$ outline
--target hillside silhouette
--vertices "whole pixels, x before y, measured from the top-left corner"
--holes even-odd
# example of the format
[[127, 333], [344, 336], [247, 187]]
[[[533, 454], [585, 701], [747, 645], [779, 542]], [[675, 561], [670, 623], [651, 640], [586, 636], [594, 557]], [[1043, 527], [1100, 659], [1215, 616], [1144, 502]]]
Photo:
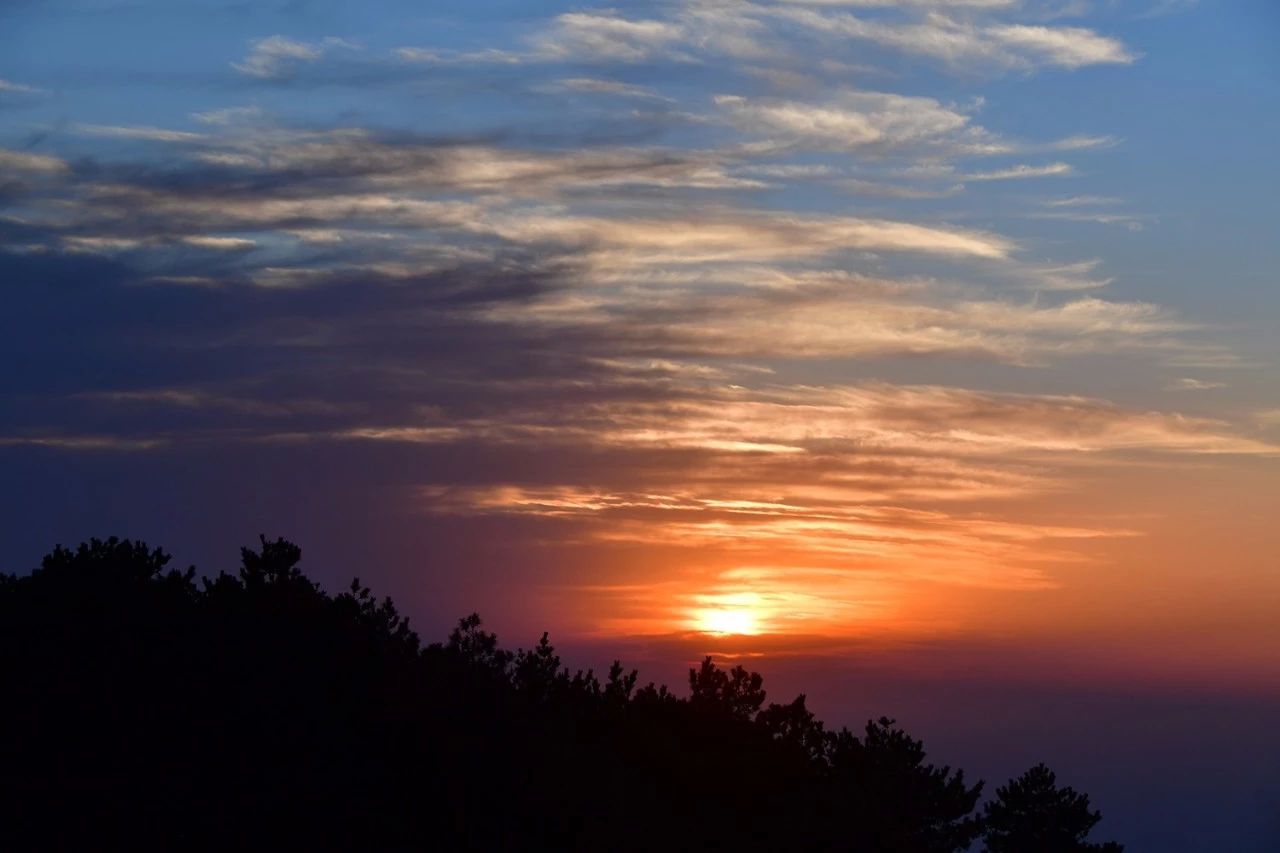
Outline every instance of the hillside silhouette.
[[687, 696], [650, 683], [616, 662], [604, 675], [565, 669], [546, 635], [529, 650], [506, 651], [474, 614], [462, 620], [445, 642], [425, 645], [388, 599], [379, 600], [356, 580], [342, 594], [328, 595], [299, 570], [299, 547], [263, 538], [259, 550], [243, 549], [239, 573], [198, 579], [195, 569], [171, 570], [165, 552], [115, 538], [55, 549], [28, 575], [0, 575], [0, 763], [0, 846], [10, 850], [41, 849], [660, 850], [1024, 851], [1038, 853], [1123, 849], [1085, 840], [1100, 817], [1084, 795], [1059, 785], [1043, 764], [1010, 782], [980, 809], [983, 784], [927, 762], [924, 746], [887, 719], [869, 721], [861, 732], [829, 729], [807, 709], [804, 697], [770, 704], [760, 675], [706, 661], [690, 672]]

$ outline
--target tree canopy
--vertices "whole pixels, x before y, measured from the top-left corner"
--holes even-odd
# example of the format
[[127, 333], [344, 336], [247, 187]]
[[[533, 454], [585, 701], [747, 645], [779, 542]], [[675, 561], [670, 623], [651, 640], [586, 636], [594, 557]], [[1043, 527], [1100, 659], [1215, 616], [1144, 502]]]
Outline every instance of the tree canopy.
[[4, 821], [0, 829], [13, 848], [227, 848], [238, 845], [355, 849], [757, 850], [958, 851], [983, 839], [991, 853], [1121, 850], [1084, 841], [1099, 818], [1084, 795], [1062, 788], [1043, 764], [998, 790], [996, 798], [978, 811], [984, 783], [967, 781], [962, 771], [929, 763], [923, 744], [886, 718], [868, 722], [862, 732], [829, 729], [807, 709], [804, 696], [771, 704], [759, 674], [706, 661], [689, 673], [689, 696], [681, 697], [615, 662], [605, 675], [565, 668], [545, 633], [532, 649], [504, 650], [475, 614], [461, 620], [445, 642], [425, 645], [389, 599], [378, 600], [357, 579], [341, 594], [329, 595], [300, 571], [301, 549], [280, 538], [243, 550], [239, 571], [198, 579], [195, 569], [171, 570], [169, 556], [142, 543], [111, 538], [55, 550], [26, 575], [0, 575], [0, 683], [6, 685], [0, 721]]

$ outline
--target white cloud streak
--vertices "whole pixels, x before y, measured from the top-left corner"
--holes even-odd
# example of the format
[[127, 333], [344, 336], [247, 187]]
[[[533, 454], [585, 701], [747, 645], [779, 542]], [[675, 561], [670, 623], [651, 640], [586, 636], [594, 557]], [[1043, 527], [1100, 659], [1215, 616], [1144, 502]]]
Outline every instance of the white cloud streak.
[[0, 169], [24, 172], [32, 172], [52, 174], [66, 171], [68, 167], [65, 161], [57, 157], [7, 149], [0, 149]]
[[1029, 69], [1046, 66], [1056, 66], [1071, 69], [1100, 64], [1129, 64], [1137, 58], [1119, 41], [1084, 28], [1035, 26], [1019, 24], [979, 24], [953, 18], [942, 12], [928, 12], [922, 19], [906, 22], [864, 18], [844, 13], [831, 13], [795, 7], [773, 9], [773, 14], [827, 36], [835, 35], [869, 41], [907, 53], [932, 58], [957, 67], [970, 65]]
[[331, 37], [317, 42], [302, 42], [280, 35], [273, 35], [252, 41], [250, 52], [239, 62], [231, 63], [234, 69], [248, 76], [264, 80], [284, 79], [295, 73], [299, 66], [318, 61], [333, 48], [354, 48], [353, 44], [345, 40]]
[[960, 176], [963, 180], [972, 181], [988, 181], [1011, 180], [1066, 176], [1073, 173], [1073, 168], [1069, 163], [1057, 162], [1040, 166], [1021, 164], [1001, 169], [970, 173]]

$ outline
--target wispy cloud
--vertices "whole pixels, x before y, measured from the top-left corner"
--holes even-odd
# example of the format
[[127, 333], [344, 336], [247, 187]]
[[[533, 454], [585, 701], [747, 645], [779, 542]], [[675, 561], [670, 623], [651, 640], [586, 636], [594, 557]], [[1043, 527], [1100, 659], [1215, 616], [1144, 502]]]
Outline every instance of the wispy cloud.
[[[469, 486], [434, 484], [419, 491], [424, 509], [437, 513], [517, 515], [540, 520], [582, 542], [648, 542], [705, 553], [723, 553], [733, 568], [664, 588], [667, 606], [655, 609], [650, 625], [670, 630], [683, 611], [670, 605], [673, 592], [703, 605], [727, 595], [763, 596], [764, 618], [841, 630], [794, 599], [821, 589], [838, 611], [868, 597], [895, 601], [915, 579], [1002, 588], [1035, 588], [1053, 585], [1043, 566], [1073, 559], [1070, 542], [1134, 534], [1119, 526], [1064, 526], [997, 520], [986, 514], [939, 508], [938, 502], [998, 501], [1055, 488], [1053, 466], [1098, 453], [1114, 454], [1112, 465], [1134, 451], [1176, 454], [1228, 453], [1276, 455], [1278, 447], [1225, 434], [1221, 423], [1123, 409], [1085, 398], [983, 394], [944, 387], [859, 386], [720, 390], [714, 400], [592, 406], [584, 412], [591, 425], [574, 439], [649, 456], [643, 490], [618, 488], [604, 471], [592, 482], [499, 482]], [[522, 426], [508, 419], [497, 425], [469, 424], [462, 435], [490, 429], [510, 430], [511, 440], [555, 441], [540, 418]], [[663, 466], [653, 454], [688, 450], [679, 468]], [[453, 442], [461, 436], [434, 433], [425, 440]], [[627, 591], [641, 596], [648, 586]]]
[[654, 91], [644, 87], [613, 80], [594, 78], [574, 77], [559, 81], [560, 86], [570, 91], [592, 94], [604, 95], [651, 100], [670, 101], [671, 99], [661, 95]]
[[250, 239], [209, 235], [192, 235], [182, 238], [183, 242], [196, 247], [228, 251], [236, 251], [252, 249], [257, 245], [255, 241]]
[[1228, 387], [1227, 383], [1219, 381], [1214, 381], [1206, 380], [1190, 377], [1182, 377], [1174, 380], [1168, 386], [1170, 390], [1195, 391], [1211, 390]]
[[[803, 57], [813, 49], [805, 43], [817, 37], [828, 49], [834, 36], [865, 41], [909, 54], [936, 59], [951, 68], [977, 67], [1030, 69], [1050, 67], [1073, 69], [1093, 65], [1133, 63], [1138, 57], [1119, 40], [1086, 28], [1049, 26], [1039, 23], [1011, 23], [998, 17], [1019, 12], [1019, 4], [1010, 0], [867, 0], [848, 2], [794, 0], [775, 4], [686, 2], [659, 8], [653, 17], [628, 17], [615, 10], [576, 11], [558, 15], [522, 48], [453, 51], [424, 47], [401, 47], [397, 56], [411, 62], [506, 64], [569, 62], [624, 65], [656, 61], [697, 64], [716, 58], [761, 63]], [[839, 10], [840, 6], [901, 13], [895, 17], [864, 17]], [[310, 59], [303, 45], [291, 48], [299, 59]]]
[[872, 92], [847, 92], [823, 105], [765, 99], [750, 99], [735, 95], [722, 95], [715, 98], [716, 104], [727, 112], [732, 120], [746, 131], [754, 134], [798, 140], [823, 148], [846, 150], [872, 145], [899, 146], [935, 141], [965, 128], [969, 121], [967, 116], [944, 106], [934, 99]]
[[1065, 176], [1072, 174], [1074, 170], [1070, 164], [1059, 162], [1037, 166], [1022, 164], [1000, 169], [968, 173], [962, 176], [963, 180], [974, 181], [987, 181], [1010, 180]]
[[781, 0], [781, 2], [818, 7], [823, 6], [838, 6], [872, 8], [901, 8], [922, 7], [955, 8], [981, 10], [1000, 10], [1018, 6], [1022, 0]]
[[685, 28], [676, 22], [651, 19], [632, 20], [617, 15], [580, 12], [559, 15], [552, 30], [539, 38], [538, 47], [545, 56], [569, 59], [581, 59], [611, 62], [636, 62], [648, 59], [660, 54], [668, 54], [688, 38]]
[[264, 80], [281, 79], [290, 76], [299, 66], [319, 60], [333, 48], [353, 48], [354, 44], [339, 38], [327, 38], [317, 42], [302, 42], [280, 35], [273, 35], [253, 41], [250, 51], [241, 61], [232, 63], [232, 67], [245, 75]]
[[1112, 197], [1083, 195], [1046, 200], [1043, 205], [1053, 208], [1072, 208], [1090, 206], [1105, 206], [1119, 204], [1124, 200]]
[[238, 124], [263, 118], [265, 114], [261, 108], [256, 106], [239, 106], [194, 113], [190, 116], [196, 121], [207, 125], [222, 126]]
[[0, 167], [22, 172], [57, 173], [66, 171], [68, 167], [65, 161], [54, 156], [4, 149], [0, 149]]
[[1067, 151], [1095, 149], [1112, 147], [1119, 144], [1119, 140], [1112, 136], [1093, 136], [1080, 134], [1067, 137], [1047, 144], [1045, 148], [1051, 150]]
[[865, 18], [845, 13], [832, 13], [797, 7], [777, 9], [772, 13], [817, 32], [869, 41], [907, 53], [933, 58], [952, 66], [974, 65], [991, 67], [1030, 68], [1056, 66], [1070, 69], [1099, 64], [1128, 64], [1138, 58], [1118, 40], [1084, 28], [1014, 24], [976, 23], [951, 17], [942, 12], [930, 11], [921, 19], [906, 21], [889, 21]]
[[1102, 36], [1085, 28], [1015, 25], [990, 27], [987, 32], [996, 42], [1053, 64], [1069, 68], [1100, 64], [1131, 63], [1137, 58], [1118, 39]]
[[193, 132], [145, 126], [126, 126], [79, 124], [74, 127], [75, 131], [84, 135], [165, 142], [195, 142], [206, 138], [201, 134]]
[[1151, 217], [1123, 213], [1103, 212], [1072, 211], [1070, 212], [1044, 212], [1029, 214], [1030, 218], [1057, 220], [1061, 221], [1094, 223], [1105, 225], [1118, 225], [1123, 226], [1132, 231], [1141, 231], [1144, 227], [1144, 222]]
[[19, 94], [39, 94], [45, 91], [36, 87], [0, 78], [0, 93], [7, 92]]

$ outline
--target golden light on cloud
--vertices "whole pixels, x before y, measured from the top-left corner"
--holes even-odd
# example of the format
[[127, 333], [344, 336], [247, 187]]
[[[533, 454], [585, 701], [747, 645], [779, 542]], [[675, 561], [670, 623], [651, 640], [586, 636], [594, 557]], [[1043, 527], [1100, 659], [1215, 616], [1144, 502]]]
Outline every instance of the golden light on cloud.
[[[621, 554], [650, 552], [656, 556], [602, 584], [597, 579], [565, 589], [588, 631], [612, 635], [754, 636], [760, 641], [802, 636], [844, 640], [941, 629], [961, 599], [1060, 590], [1068, 573], [1095, 571], [1107, 551], [1144, 532], [1142, 519], [1053, 509], [1062, 496], [1102, 470], [1119, 465], [1149, 465], [1155, 453], [1168, 460], [1209, 455], [1271, 456], [1277, 447], [1233, 432], [1219, 421], [1123, 408], [1080, 397], [978, 393], [934, 386], [865, 385], [781, 390], [773, 386], [734, 385], [713, 391], [684, 378], [670, 380], [673, 388], [716, 396], [715, 402], [585, 403], [576, 413], [591, 429], [573, 433], [603, 451], [626, 455], [640, 483], [611, 482], [610, 472], [594, 471], [595, 483], [512, 483], [426, 487], [420, 494], [436, 514], [522, 516], [543, 525], [549, 540], [590, 551], [606, 564]], [[516, 444], [565, 430], [551, 414], [528, 409], [518, 421], [475, 425]]]

